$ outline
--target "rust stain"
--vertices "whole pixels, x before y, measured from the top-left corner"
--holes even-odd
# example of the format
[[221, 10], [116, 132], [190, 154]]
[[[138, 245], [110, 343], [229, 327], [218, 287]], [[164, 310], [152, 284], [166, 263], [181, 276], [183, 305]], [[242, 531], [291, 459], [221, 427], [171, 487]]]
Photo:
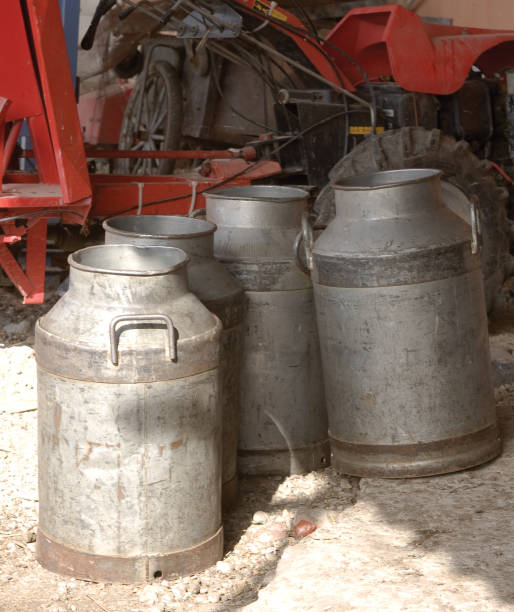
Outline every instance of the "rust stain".
[[362, 395], [358, 398], [362, 401], [365, 402], [371, 406], [376, 406], [377, 402], [376, 396], [372, 393], [367, 393]]
[[59, 438], [60, 423], [61, 424], [62, 411], [60, 405], [56, 405], [54, 413], [54, 420], [55, 430], [51, 437], [52, 444], [55, 448], [58, 444]]
[[55, 426], [56, 431], [59, 431], [61, 422], [62, 412], [60, 405], [57, 405], [55, 408], [54, 418]]
[[88, 447], [86, 454], [80, 459], [78, 459], [78, 445], [76, 445], [76, 464], [78, 468], [82, 463], [83, 463], [88, 461], [93, 449], [94, 443], [88, 442], [87, 441]]
[[121, 473], [121, 459], [119, 455], [118, 454], [117, 461], [117, 473], [118, 477], [117, 486], [117, 494], [118, 502], [121, 502], [125, 497], [125, 496], [122, 484]]
[[162, 458], [164, 450], [164, 445], [159, 445], [159, 454]]
[[172, 443], [171, 444], [171, 449], [175, 449], [179, 447], [183, 444], [183, 439], [181, 439], [176, 441]]

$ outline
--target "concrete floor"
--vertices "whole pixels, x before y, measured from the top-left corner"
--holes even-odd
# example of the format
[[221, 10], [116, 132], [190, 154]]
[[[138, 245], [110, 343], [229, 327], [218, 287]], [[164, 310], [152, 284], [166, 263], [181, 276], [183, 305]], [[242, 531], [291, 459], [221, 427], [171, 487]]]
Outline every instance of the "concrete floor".
[[250, 611], [279, 610], [410, 611], [487, 611], [514, 610], [514, 507], [513, 503], [514, 445], [514, 393], [503, 390], [499, 410], [505, 446], [500, 458], [483, 467], [452, 475], [412, 480], [395, 480], [361, 479], [355, 503], [340, 512], [323, 512], [317, 517], [318, 529], [306, 540], [285, 550], [270, 583], [259, 592], [257, 601], [245, 609]]

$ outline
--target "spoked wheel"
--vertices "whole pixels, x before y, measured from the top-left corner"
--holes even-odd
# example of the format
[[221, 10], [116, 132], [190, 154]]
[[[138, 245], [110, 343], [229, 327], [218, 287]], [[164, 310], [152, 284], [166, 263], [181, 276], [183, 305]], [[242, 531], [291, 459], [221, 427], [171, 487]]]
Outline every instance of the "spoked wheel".
[[[508, 190], [496, 183], [494, 171], [486, 160], [480, 160], [472, 153], [468, 144], [464, 141], [457, 142], [452, 138], [435, 129], [430, 131], [420, 127], [407, 127], [399, 130], [387, 131], [379, 135], [368, 137], [337, 163], [328, 174], [332, 183], [353, 176], [381, 170], [390, 170], [408, 168], [436, 168], [442, 170], [442, 193], [445, 204], [459, 216], [469, 222], [469, 202], [471, 195], [478, 195], [483, 242], [481, 256], [485, 294], [488, 311], [492, 310], [496, 304], [501, 303], [501, 288], [512, 267], [509, 251], [509, 222], [506, 215], [506, 206], [508, 199]], [[318, 226], [325, 226], [334, 215], [334, 190], [330, 184], [323, 188], [314, 205]]]
[[[151, 65], [145, 80], [140, 76], [130, 96], [125, 110], [119, 142], [119, 148], [137, 151], [154, 151], [179, 148], [183, 118], [183, 108], [181, 84], [176, 70], [167, 62], [159, 61]], [[172, 159], [140, 159], [119, 159], [116, 165], [116, 173], [143, 175], [155, 175], [170, 174], [173, 170], [176, 161]]]

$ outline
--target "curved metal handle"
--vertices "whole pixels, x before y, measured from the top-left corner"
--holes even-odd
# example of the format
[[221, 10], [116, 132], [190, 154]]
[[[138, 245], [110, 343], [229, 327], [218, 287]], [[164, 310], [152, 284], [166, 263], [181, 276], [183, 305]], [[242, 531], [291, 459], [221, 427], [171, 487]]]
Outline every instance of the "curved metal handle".
[[189, 215], [189, 217], [194, 218], [195, 218], [202, 215], [206, 215], [206, 208], [200, 208], [192, 211]]
[[471, 250], [472, 254], [477, 254], [480, 250], [480, 245], [481, 231], [480, 222], [479, 201], [478, 196], [472, 195], [470, 199], [470, 207], [471, 225], [472, 233]]
[[122, 315], [114, 317], [111, 321], [109, 329], [110, 343], [110, 358], [113, 365], [117, 366], [119, 362], [119, 355], [118, 346], [116, 342], [116, 325], [123, 321], [160, 321], [166, 323], [168, 334], [168, 344], [170, 360], [174, 362], [177, 358], [177, 348], [175, 340], [175, 332], [172, 320], [169, 316], [160, 314], [143, 314], [141, 315]]
[[[296, 237], [294, 244], [295, 263], [305, 273], [310, 276], [313, 266], [312, 250], [314, 239], [313, 229], [308, 218], [308, 213], [304, 212], [302, 216], [302, 229]], [[302, 242], [303, 242], [305, 255], [307, 266], [304, 265], [299, 253]]]

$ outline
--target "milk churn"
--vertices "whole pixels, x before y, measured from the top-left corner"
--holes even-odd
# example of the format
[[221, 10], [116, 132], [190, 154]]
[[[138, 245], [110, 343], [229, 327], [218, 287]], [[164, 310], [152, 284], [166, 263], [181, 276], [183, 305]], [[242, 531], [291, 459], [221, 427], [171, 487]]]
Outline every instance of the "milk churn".
[[241, 420], [239, 436], [239, 470], [247, 474], [285, 474], [305, 472], [325, 466], [329, 460], [326, 411], [322, 381], [318, 337], [315, 320], [312, 286], [309, 277], [294, 264], [293, 244], [301, 226], [302, 214], [306, 208], [307, 194], [301, 189], [276, 186], [244, 186], [226, 188], [206, 194], [207, 219], [218, 226], [214, 239], [214, 253], [244, 285], [248, 302], [243, 327], [243, 350], [241, 366]]
[[240, 282], [213, 256], [213, 236], [216, 229], [215, 225], [206, 221], [179, 216], [144, 215], [118, 216], [104, 221], [105, 237], [106, 244], [125, 243], [140, 245], [155, 245], [179, 247], [189, 255], [188, 275], [190, 289], [208, 309], [219, 317], [223, 326], [221, 337], [220, 366], [220, 376], [221, 384], [220, 393], [223, 416], [223, 442], [222, 497], [224, 506], [230, 506], [235, 502], [237, 495], [237, 437], [239, 425], [239, 377], [241, 349], [241, 322], [244, 305], [244, 292]]
[[173, 247], [139, 247], [128, 245], [102, 245], [79, 250], [70, 256], [70, 290], [36, 324], [36, 355], [38, 367], [39, 436], [39, 527], [36, 552], [41, 565], [51, 570], [91, 580], [131, 582], [148, 580], [169, 574], [199, 571], [222, 557], [223, 535], [221, 521], [221, 411], [218, 399], [219, 322], [187, 288], [187, 254]]
[[479, 232], [476, 202], [471, 202], [472, 229], [442, 203], [439, 170], [410, 169], [381, 172], [348, 179], [336, 185], [336, 216], [313, 246], [313, 279], [324, 372], [333, 465], [342, 472], [365, 477], [414, 477], [456, 471], [493, 459], [501, 449], [491, 382], [487, 321], [479, 254]]

